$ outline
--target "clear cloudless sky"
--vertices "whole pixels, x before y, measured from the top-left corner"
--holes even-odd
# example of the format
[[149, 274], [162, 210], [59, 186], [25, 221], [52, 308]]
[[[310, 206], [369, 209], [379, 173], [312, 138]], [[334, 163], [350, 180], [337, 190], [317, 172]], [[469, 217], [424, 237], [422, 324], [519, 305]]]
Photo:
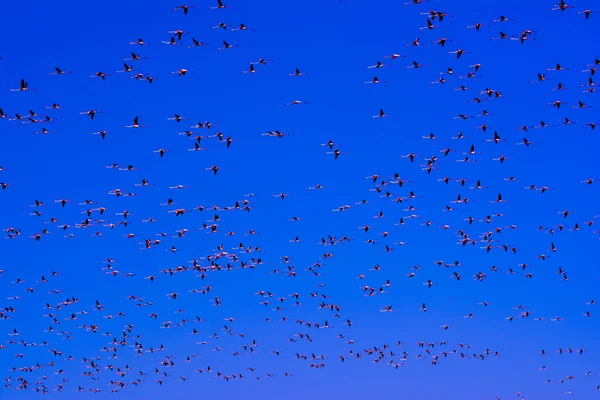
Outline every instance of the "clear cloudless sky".
[[[0, 106], [7, 117], [0, 119], [0, 181], [9, 185], [0, 192], [0, 227], [21, 229], [17, 239], [2, 232], [0, 271], [0, 378], [12, 378], [0, 391], [0, 399], [31, 399], [40, 396], [33, 388], [48, 385], [48, 398], [183, 399], [304, 399], [308, 398], [505, 399], [536, 399], [597, 398], [600, 381], [597, 306], [587, 305], [599, 293], [599, 182], [587, 186], [580, 181], [600, 177], [597, 160], [598, 132], [583, 125], [600, 121], [598, 93], [586, 93], [590, 65], [599, 57], [600, 13], [586, 17], [578, 12], [599, 6], [594, 0], [573, 0], [573, 9], [552, 12], [555, 1], [435, 0], [417, 6], [389, 0], [225, 1], [226, 9], [210, 9], [217, 2], [196, 0], [186, 16], [169, 1], [10, 1], [3, 2], [0, 20]], [[192, 265], [194, 258], [204, 267], [221, 243], [224, 251], [239, 255], [231, 270], [209, 271], [203, 279], [192, 269], [169, 276], [160, 270]], [[49, 123], [22, 123], [13, 116], [30, 111], [54, 119]], [[112, 339], [119, 341], [127, 323], [134, 325], [130, 336], [112, 360]], [[449, 14], [432, 29], [425, 29], [428, 9]], [[491, 40], [501, 31], [516, 38], [527, 28], [534, 40]], [[203, 151], [193, 152], [194, 141], [179, 133], [188, 130], [202, 136]], [[87, 209], [106, 207], [104, 215], [93, 210], [90, 227], [78, 229]], [[501, 98], [472, 102], [486, 87], [501, 93]], [[390, 345], [382, 362], [362, 351]], [[330, 246], [317, 244], [328, 235], [353, 239]], [[221, 209], [247, 199], [251, 212]], [[386, 293], [366, 297], [362, 286], [383, 287]], [[234, 139], [229, 149], [212, 136], [219, 132]], [[261, 58], [270, 61], [251, 74], [242, 72]], [[180, 44], [168, 45], [173, 30], [185, 31]], [[200, 229], [218, 214], [216, 234]], [[330, 325], [328, 330], [296, 324], [296, 320]], [[34, 90], [13, 93], [23, 77]], [[486, 253], [483, 234], [498, 228]], [[330, 139], [341, 153], [337, 160], [324, 145]], [[152, 83], [131, 78], [137, 71], [156, 78]], [[461, 247], [459, 229], [477, 242]], [[111, 395], [111, 381], [125, 381], [126, 387]], [[340, 314], [318, 307], [323, 302], [340, 306]], [[146, 239], [161, 239], [161, 245], [142, 250]], [[433, 155], [438, 158], [430, 174], [422, 168]], [[220, 380], [216, 375], [242, 374], [245, 379]], [[239, 243], [262, 250], [248, 253], [236, 250]], [[464, 78], [476, 62], [482, 66], [472, 79]], [[79, 301], [57, 310], [56, 305], [73, 296]], [[144, 129], [126, 129], [136, 115]], [[460, 162], [475, 144], [474, 162]], [[167, 211], [178, 208], [192, 210], [179, 218]], [[17, 390], [20, 376], [29, 381], [29, 390]], [[134, 197], [116, 197], [108, 193], [118, 188]], [[99, 374], [83, 359], [97, 357]], [[210, 120], [212, 128], [193, 129], [189, 126]], [[113, 164], [134, 166], [132, 171], [105, 168]], [[134, 73], [118, 73], [124, 62], [134, 67]], [[538, 126], [542, 120], [550, 127], [522, 131], [517, 128]], [[287, 135], [280, 138], [262, 135], [275, 129]], [[28, 373], [17, 369], [38, 364], [44, 367]], [[143, 356], [137, 357], [134, 342], [143, 343]], [[116, 277], [106, 270], [108, 257], [112, 259]], [[209, 45], [190, 48], [192, 37]], [[99, 325], [97, 334], [83, 329], [83, 325]], [[158, 364], [172, 355], [174, 368]], [[55, 66], [72, 73], [51, 76]], [[550, 188], [544, 192], [524, 189], [530, 185]], [[444, 47], [431, 43], [441, 37], [449, 39]], [[241, 347], [256, 340], [253, 354]], [[386, 83], [364, 85], [375, 76]], [[427, 350], [416, 345], [420, 342], [437, 344]], [[133, 51], [143, 59], [125, 62]], [[369, 70], [378, 60], [390, 66]], [[468, 204], [450, 203], [460, 194]], [[172, 74], [182, 68], [190, 71], [185, 77]], [[39, 243], [31, 237], [47, 228]], [[107, 80], [89, 78], [100, 70]], [[98, 110], [93, 121], [82, 112]], [[176, 114], [186, 118], [179, 123], [168, 119]], [[224, 40], [235, 47], [218, 51]], [[287, 276], [288, 266], [294, 266], [296, 277]], [[580, 99], [590, 108], [573, 108]], [[190, 292], [212, 286], [208, 294]], [[170, 149], [161, 159], [154, 150]], [[558, 63], [567, 70], [547, 71]], [[92, 132], [109, 131], [104, 140]], [[130, 45], [141, 37], [147, 46]], [[419, 37], [422, 47], [407, 46]], [[506, 202], [492, 203], [500, 192]], [[146, 178], [152, 186], [134, 186]], [[396, 52], [407, 58], [385, 59]], [[490, 143], [495, 130], [502, 140]], [[373, 118], [383, 108], [387, 118]], [[533, 83], [542, 72], [548, 80]], [[54, 200], [70, 199], [64, 208]], [[495, 24], [501, 14], [511, 20]], [[390, 304], [396, 312], [379, 312]], [[480, 31], [465, 28], [480, 22]], [[461, 58], [448, 52], [464, 49]], [[393, 174], [407, 181], [400, 187]], [[307, 103], [285, 107], [296, 99]], [[45, 127], [51, 134], [33, 135]], [[417, 154], [413, 163], [402, 155]], [[207, 167], [219, 166], [216, 177]], [[247, 31], [231, 31], [242, 23]], [[422, 68], [406, 68], [415, 60]], [[241, 260], [256, 268], [240, 268]], [[260, 289], [274, 296], [260, 298]], [[300, 293], [297, 307], [291, 293]], [[34, 209], [36, 198], [46, 205]], [[548, 103], [564, 102], [559, 110]], [[297, 67], [304, 75], [291, 77]], [[567, 89], [554, 91], [560, 81]]]

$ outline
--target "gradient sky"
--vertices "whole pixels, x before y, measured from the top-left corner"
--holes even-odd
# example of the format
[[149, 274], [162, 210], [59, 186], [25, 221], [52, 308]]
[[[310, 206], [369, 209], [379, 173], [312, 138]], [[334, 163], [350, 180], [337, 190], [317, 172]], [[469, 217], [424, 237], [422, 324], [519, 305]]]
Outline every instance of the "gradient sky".
[[[12, 377], [13, 387], [0, 389], [0, 399], [36, 398], [35, 390], [13, 391], [18, 375], [34, 383], [46, 374], [51, 398], [78, 399], [93, 395], [77, 392], [77, 386], [102, 388], [99, 398], [110, 395], [110, 380], [121, 379], [106, 369], [95, 382], [84, 376], [83, 357], [103, 357], [99, 364], [132, 367], [124, 381], [132, 382], [140, 369], [149, 372], [142, 384], [111, 395], [118, 399], [193, 398], [238, 399], [364, 398], [368, 396], [420, 399], [490, 399], [499, 398], [559, 399], [569, 390], [577, 400], [598, 397], [598, 317], [589, 302], [598, 294], [598, 182], [587, 186], [580, 181], [600, 176], [594, 151], [600, 144], [597, 131], [582, 125], [599, 121], [597, 94], [583, 93], [590, 72], [581, 72], [598, 57], [599, 13], [586, 18], [577, 12], [598, 5], [590, 0], [574, 1], [575, 10], [552, 11], [553, 1], [432, 0], [422, 5], [405, 5], [400, 1], [311, 0], [299, 2], [227, 0], [231, 8], [211, 11], [212, 1], [197, 2], [187, 15], [173, 9], [177, 3], [150, 1], [63, 2], [3, 3], [0, 33], [6, 40], [0, 50], [0, 106], [8, 116], [0, 121], [0, 181], [12, 184], [0, 192], [0, 228], [21, 228], [21, 237], [1, 241], [0, 307], [16, 308], [0, 325], [0, 378]], [[168, 277], [157, 272], [215, 253], [219, 243], [229, 252], [241, 242], [264, 249], [239, 258], [261, 257], [265, 264], [253, 269], [212, 272], [203, 280], [192, 271]], [[166, 351], [137, 357], [132, 347], [121, 348], [115, 361], [99, 350], [113, 339], [77, 328], [87, 322], [118, 335], [129, 322], [147, 349], [165, 344]], [[130, 210], [129, 225], [111, 230], [101, 225], [62, 232], [49, 218], [73, 225], [85, 219], [84, 199], [92, 199], [107, 209], [103, 219], [114, 224], [124, 219], [114, 213]], [[339, 356], [386, 344], [409, 355], [403, 367], [372, 362], [373, 357], [340, 361]], [[210, 210], [175, 217], [168, 209], [235, 205], [247, 198], [253, 211], [219, 211], [218, 233], [210, 234], [198, 229], [216, 213]], [[459, 228], [475, 238], [497, 227], [504, 228], [491, 244], [515, 246], [518, 254], [457, 244]], [[208, 151], [188, 152], [194, 142], [179, 134], [197, 122], [211, 121], [213, 128], [193, 131], [206, 136], [221, 132], [235, 140], [229, 149], [212, 137], [201, 141]], [[434, 354], [468, 343], [467, 359], [452, 354], [435, 365], [416, 343], [446, 341]], [[70, 340], [49, 332], [44, 303], [56, 304], [73, 295], [80, 301], [56, 313], [61, 323], [53, 329], [72, 333]], [[56, 120], [44, 125], [53, 135], [33, 135], [42, 125], [8, 120], [31, 109]], [[157, 79], [151, 84], [117, 72], [132, 50], [147, 59], [127, 63]], [[389, 181], [396, 172], [409, 184], [385, 187], [379, 195], [368, 176], [376, 174]], [[450, 13], [434, 30], [422, 30], [429, 9]], [[325, 368], [309, 368], [310, 361], [295, 360], [295, 353], [326, 355]], [[532, 41], [490, 40], [501, 32], [517, 36], [526, 28], [535, 31]], [[14, 327], [27, 342], [49, 341], [48, 347], [8, 345]], [[162, 320], [175, 322], [198, 315], [206, 322], [160, 330]], [[140, 251], [140, 242], [163, 231], [169, 234], [157, 248]], [[392, 284], [384, 295], [365, 297], [361, 286], [380, 287], [388, 278]], [[353, 241], [326, 247], [316, 244], [326, 235], [351, 237]], [[52, 361], [57, 365], [25, 374], [9, 369]], [[486, 87], [502, 93], [502, 98], [470, 103]], [[287, 268], [279, 257], [289, 255], [298, 277], [270, 273]], [[293, 324], [296, 319], [330, 324], [332, 329], [315, 329]], [[323, 301], [341, 306], [340, 319], [317, 307]], [[187, 32], [178, 46], [163, 45], [177, 28]], [[221, 22], [254, 28], [246, 32], [211, 28]], [[110, 256], [121, 273], [113, 278], [102, 269]], [[242, 372], [247, 379], [227, 381], [215, 378], [217, 370], [225, 375]], [[336, 161], [322, 144], [330, 139], [342, 153]], [[477, 163], [458, 163], [474, 143]], [[417, 195], [399, 204], [380, 196], [388, 189], [395, 197]], [[261, 58], [271, 61], [252, 74], [241, 73]], [[42, 217], [32, 216], [34, 199], [45, 200]], [[128, 199], [107, 195], [115, 187], [137, 195]], [[420, 167], [435, 154], [437, 169], [428, 174]], [[260, 305], [259, 289], [274, 293], [267, 307]], [[35, 91], [12, 93], [23, 77]], [[153, 302], [152, 307], [135, 307], [130, 294]], [[482, 64], [476, 79], [462, 79], [476, 62]], [[164, 370], [158, 363], [171, 354], [178, 365]], [[135, 172], [106, 169], [112, 163], [135, 166]], [[517, 127], [539, 125], [542, 119], [552, 127], [521, 132]], [[310, 334], [314, 342], [287, 340], [299, 332]], [[37, 243], [29, 237], [46, 228], [52, 233]], [[258, 344], [254, 355], [240, 350], [254, 338]], [[171, 374], [159, 387], [154, 367]], [[584, 354], [557, 354], [557, 348], [585, 349]], [[465, 186], [437, 181], [445, 177], [468, 180]], [[137, 115], [146, 129], [125, 129]], [[538, 230], [561, 224], [566, 227], [553, 235]], [[458, 114], [476, 116], [486, 110], [493, 115], [460, 121]], [[293, 307], [289, 293], [300, 292], [301, 307]], [[246, 336], [231, 336], [222, 331], [224, 323]], [[465, 221], [502, 213], [490, 223]], [[214, 287], [208, 295], [188, 292], [206, 285]], [[275, 129], [289, 135], [282, 138], [260, 136]], [[307, 269], [317, 261], [323, 263], [316, 278]], [[283, 311], [272, 311], [279, 296], [286, 297]], [[448, 269], [433, 264], [438, 260], [462, 264]], [[543, 193], [523, 188], [532, 184], [553, 189]], [[459, 194], [471, 200], [467, 205], [450, 203]], [[105, 81], [89, 78], [98, 70], [110, 75]], [[61, 394], [53, 390], [63, 377], [69, 380]], [[174, 239], [175, 230], [189, 229], [188, 238]], [[487, 349], [502, 356], [473, 359]], [[188, 49], [193, 37], [210, 45]], [[192, 72], [182, 78], [171, 73], [182, 67]], [[166, 119], [175, 113], [189, 119], [178, 123]], [[76, 321], [65, 320], [72, 312], [86, 310]], [[506, 142], [488, 143], [496, 130]], [[519, 265], [525, 263], [534, 279], [526, 279]], [[80, 112], [102, 110], [92, 121]], [[211, 365], [213, 373], [199, 374], [193, 370]], [[223, 40], [240, 47], [219, 51]], [[538, 73], [545, 73], [549, 81], [532, 83]], [[431, 42], [442, 37], [450, 39], [443, 48]], [[558, 110], [548, 104], [556, 100], [568, 102]], [[594, 108], [573, 109], [579, 99]], [[72, 74], [49, 75], [56, 66]], [[569, 71], [547, 71], [558, 62]], [[177, 202], [173, 207], [158, 206], [171, 197]], [[472, 278], [479, 271], [488, 275], [481, 283]], [[156, 186], [133, 187], [144, 178]], [[528, 147], [516, 144], [524, 137], [535, 143]], [[515, 20], [493, 24], [500, 14]], [[375, 75], [386, 84], [366, 85]], [[390, 117], [373, 119], [381, 107]], [[171, 149], [161, 160], [153, 150]], [[419, 153], [413, 164], [401, 155]], [[499, 192], [508, 203], [492, 204]], [[405, 68], [414, 60], [424, 65], [418, 69]], [[378, 61], [392, 66], [367, 70]], [[551, 90], [560, 82], [569, 89], [561, 92]], [[219, 308], [211, 305], [215, 295], [224, 302]], [[219, 165], [217, 177], [204, 168]], [[129, 45], [141, 37], [149, 46]], [[307, 76], [289, 77], [297, 67]], [[71, 199], [63, 209], [53, 200]], [[456, 151], [445, 157], [439, 151], [449, 147]], [[166, 293], [180, 292], [178, 300], [168, 299]], [[104, 305], [103, 311], [93, 310], [96, 299]], [[110, 131], [105, 140], [91, 132]], [[407, 47], [418, 36], [423, 46]], [[487, 188], [472, 191], [477, 179]], [[273, 196], [279, 193], [292, 194], [285, 201]], [[49, 349], [60, 349], [62, 357], [51, 356]], [[459, 60], [449, 51], [467, 51]], [[503, 155], [508, 158], [504, 165], [492, 160]], [[465, 26], [482, 23], [479, 33]], [[154, 224], [141, 223], [150, 216], [160, 221]], [[407, 58], [383, 59], [396, 52]], [[438, 284], [431, 288], [421, 285], [429, 279]], [[378, 311], [391, 304], [396, 313]], [[122, 311], [126, 317], [102, 319]], [[296, 99], [308, 104], [285, 107]], [[464, 278], [458, 281], [450, 277], [455, 270]], [[150, 312], [161, 313], [156, 321], [147, 317]], [[347, 203], [349, 211], [331, 212]], [[555, 271], [567, 270], [568, 282]], [[186, 355], [202, 354], [185, 364]], [[566, 116], [577, 124], [561, 125]], [[154, 284], [142, 278], [157, 274]], [[463, 131], [465, 140], [450, 139]], [[315, 291], [330, 298], [311, 298]], [[44, 108], [58, 102], [61, 110]], [[169, 190], [180, 183], [189, 189]], [[430, 84], [443, 76], [446, 84]], [[326, 189], [307, 190], [318, 183]], [[440, 75], [450, 67], [455, 75]], [[447, 204], [457, 210], [442, 213]], [[358, 227], [372, 225], [368, 234]], [[422, 139], [433, 132], [437, 140]], [[475, 127], [488, 124], [486, 133]], [[566, 220], [559, 212], [572, 211]], [[455, 91], [462, 84], [471, 90]], [[297, 235], [303, 242], [289, 243]], [[370, 271], [378, 263], [383, 271]]]

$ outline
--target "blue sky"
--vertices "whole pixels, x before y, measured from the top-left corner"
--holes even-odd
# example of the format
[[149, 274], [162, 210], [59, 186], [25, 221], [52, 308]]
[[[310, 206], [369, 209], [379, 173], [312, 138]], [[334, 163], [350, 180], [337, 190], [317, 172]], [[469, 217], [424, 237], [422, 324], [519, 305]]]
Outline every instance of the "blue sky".
[[[598, 182], [587, 186], [580, 181], [600, 177], [593, 151], [599, 144], [598, 133], [583, 125], [599, 121], [597, 93], [583, 93], [597, 52], [598, 15], [584, 16], [576, 13], [596, 4], [581, 0], [564, 12], [552, 11], [552, 1], [434, 1], [416, 6], [385, 0], [374, 3], [353, 1], [257, 2], [228, 0], [226, 9], [209, 9], [217, 2], [198, 1], [186, 16], [167, 2], [31, 3], [27, 11], [15, 1], [4, 5], [0, 33], [8, 39], [0, 50], [0, 106], [8, 116], [0, 120], [0, 181], [11, 185], [0, 191], [0, 228], [21, 228], [21, 236], [0, 241], [3, 257], [0, 278], [0, 306], [17, 309], [0, 322], [0, 377], [12, 377], [11, 387], [0, 389], [2, 398], [32, 398], [43, 374], [52, 398], [82, 398], [76, 387], [103, 389], [99, 397], [110, 394], [112, 379], [128, 383], [114, 398], [191, 398], [199, 394], [219, 399], [340, 398], [356, 399], [377, 393], [418, 398], [480, 399], [485, 398], [561, 398], [569, 390], [579, 399], [591, 399], [599, 382], [594, 332], [600, 328], [594, 306], [585, 305], [598, 293]], [[240, 243], [264, 250], [241, 255], [231, 271], [208, 272], [204, 280], [191, 270], [168, 277], [159, 270], [191, 265], [189, 261], [217, 253], [218, 244], [232, 254]], [[128, 323], [146, 350], [164, 345], [166, 350], [136, 357], [132, 337], [112, 361], [100, 349], [116, 338]], [[178, 133], [189, 130], [206, 137], [220, 132], [233, 139], [230, 149], [213, 137], [201, 139], [206, 151], [190, 152], [194, 141]], [[106, 369], [89, 379], [83, 357], [97, 357], [99, 366], [131, 367], [123, 379]], [[45, 331], [52, 324], [43, 305], [55, 305], [74, 295], [79, 302], [56, 311], [55, 332], [70, 332], [71, 339]], [[49, 124], [12, 122], [15, 113], [28, 116], [28, 109], [55, 120]], [[365, 354], [359, 360], [347, 354], [389, 344], [382, 363]], [[450, 13], [434, 30], [423, 30], [428, 9]], [[85, 219], [85, 210], [102, 206], [107, 211], [86, 229], [72, 227]], [[498, 228], [491, 245], [517, 247], [516, 254], [496, 248], [486, 254], [481, 235]], [[124, 62], [157, 79], [150, 84], [120, 72]], [[309, 368], [310, 361], [296, 360], [295, 353], [325, 355], [326, 368]], [[517, 36], [525, 29], [535, 30], [530, 41], [492, 40], [500, 31]], [[361, 286], [380, 288], [389, 278], [392, 284], [383, 295], [365, 297]], [[470, 103], [486, 87], [502, 93], [502, 98]], [[206, 321], [161, 330], [161, 322], [196, 318]], [[316, 244], [328, 235], [353, 239], [331, 247]], [[458, 246], [458, 229], [477, 240], [476, 246]], [[144, 240], [167, 232], [157, 247], [141, 251]], [[331, 329], [315, 329], [293, 323], [298, 319], [331, 325]], [[431, 356], [456, 349], [469, 357], [452, 354], [432, 366]], [[271, 273], [288, 268], [280, 257], [288, 256], [298, 276]], [[25, 373], [10, 369], [52, 362], [56, 365]], [[177, 29], [185, 31], [180, 45], [163, 45]], [[207, 208], [176, 217], [168, 210], [201, 206]], [[128, 226], [110, 229], [103, 224], [123, 222], [122, 211], [130, 211]], [[318, 307], [322, 301], [340, 306], [340, 317]], [[30, 391], [14, 391], [19, 375], [30, 381]], [[251, 211], [221, 210], [248, 199]], [[19, 339], [48, 346], [9, 344], [16, 327]], [[336, 161], [324, 145], [330, 139], [342, 153]], [[219, 216], [216, 234], [198, 228]], [[243, 373], [245, 380], [215, 379], [217, 371], [227, 375]], [[241, 260], [253, 265], [252, 256], [265, 263], [252, 269], [238, 269]], [[249, 64], [263, 58], [271, 61], [247, 75]], [[474, 144], [476, 163], [459, 163]], [[438, 158], [430, 175], [421, 168], [432, 155]], [[482, 64], [474, 79], [462, 79], [476, 62]], [[109, 256], [119, 274], [110, 277], [104, 269]], [[35, 199], [45, 201], [39, 217], [31, 215]], [[585, 349], [584, 354], [558, 354], [558, 348]], [[13, 92], [23, 77], [33, 91]], [[117, 188], [136, 196], [117, 198], [107, 193]], [[518, 127], [539, 125], [541, 120], [552, 126], [523, 132]], [[159, 387], [154, 367], [170, 374]], [[276, 129], [288, 135], [279, 139], [261, 135]], [[115, 163], [136, 168], [132, 172], [106, 168]], [[147, 372], [143, 384], [132, 387], [140, 369]], [[428, 355], [417, 343], [439, 343]], [[404, 366], [394, 369], [388, 362], [401, 362], [403, 350], [408, 353]], [[198, 122], [211, 121], [212, 129], [190, 129]], [[464, 185], [438, 181], [445, 177], [468, 180]], [[86, 332], [80, 325], [99, 324], [99, 333]], [[266, 308], [257, 291], [273, 293]], [[145, 129], [127, 129], [136, 115]], [[239, 347], [257, 340], [254, 355]], [[36, 242], [30, 237], [46, 228], [51, 232]], [[316, 277], [307, 269], [316, 261], [322, 264]], [[213, 286], [207, 295], [189, 292], [207, 285]], [[174, 369], [157, 364], [172, 355]], [[89, 78], [100, 70], [108, 75], [105, 81]], [[54, 391], [63, 377], [69, 380], [60, 394]], [[542, 193], [524, 188], [531, 185], [553, 189]], [[290, 293], [299, 293], [301, 306], [294, 307]], [[447, 268], [434, 265], [437, 260], [461, 265]], [[450, 39], [443, 48], [431, 42], [442, 37]], [[132, 51], [146, 59], [125, 62]], [[180, 228], [189, 230], [185, 238], [172, 238]], [[73, 73], [51, 76], [55, 66]], [[191, 49], [192, 38], [210, 45]], [[494, 130], [506, 141], [491, 144]], [[391, 184], [395, 172], [408, 183]], [[472, 356], [488, 350], [493, 354], [483, 360]], [[488, 275], [481, 283], [472, 277], [480, 271]], [[223, 40], [238, 47], [219, 51]], [[373, 190], [383, 180], [389, 182], [379, 194]], [[226, 334], [224, 324], [245, 337]], [[379, 60], [390, 67], [367, 69]], [[182, 68], [191, 71], [185, 77], [172, 74]], [[175, 113], [187, 119], [178, 123], [169, 119]], [[32, 135], [44, 126], [52, 135]], [[93, 120], [80, 112], [99, 110]], [[155, 186], [134, 187], [145, 178]], [[364, 84], [376, 76], [386, 84]], [[579, 99], [592, 108], [574, 109]], [[479, 31], [465, 28], [478, 22], [484, 25]], [[494, 24], [501, 14], [514, 20]], [[418, 153], [413, 164], [401, 156]], [[451, 203], [460, 194], [469, 204]], [[65, 320], [73, 312], [82, 312], [75, 321]], [[391, 60], [383, 57], [396, 53], [407, 57]], [[558, 63], [568, 71], [547, 71]], [[222, 22], [233, 25], [225, 30], [213, 27]], [[309, 333], [312, 343], [293, 335]], [[507, 203], [492, 203], [500, 192]], [[272, 311], [283, 296], [283, 311]], [[230, 31], [242, 23], [252, 30]], [[92, 132], [111, 131], [104, 140]], [[149, 46], [130, 45], [141, 37]], [[532, 83], [540, 72], [549, 80]], [[388, 118], [372, 118], [383, 108]], [[220, 166], [216, 177], [205, 168]], [[466, 50], [458, 60], [450, 51]], [[423, 46], [407, 47], [417, 37]], [[392, 304], [393, 314], [378, 311]], [[170, 149], [162, 158], [152, 151]], [[566, 102], [559, 110], [547, 103]], [[54, 200], [69, 199], [64, 209]], [[308, 103], [286, 107], [294, 99]], [[568, 90], [553, 91], [560, 81]], [[90, 206], [77, 205], [87, 199], [96, 202]], [[478, 220], [497, 214], [489, 224]], [[436, 283], [431, 289], [422, 284], [429, 279]], [[527, 137], [532, 146], [516, 145]], [[424, 67], [406, 68], [414, 60]], [[305, 76], [291, 77], [297, 67]], [[212, 373], [193, 372], [211, 366]], [[566, 116], [576, 124], [561, 125]], [[471, 189], [479, 179], [484, 189]], [[380, 175], [376, 184], [365, 177]], [[172, 197], [174, 206], [160, 206]], [[455, 119], [460, 113], [476, 118]], [[445, 84], [430, 84], [444, 76]], [[348, 204], [348, 211], [331, 211]], [[153, 284], [143, 277], [158, 276]], [[145, 301], [127, 300], [131, 294]], [[105, 309], [93, 308], [97, 299]], [[453, 149], [446, 158], [440, 150]]]

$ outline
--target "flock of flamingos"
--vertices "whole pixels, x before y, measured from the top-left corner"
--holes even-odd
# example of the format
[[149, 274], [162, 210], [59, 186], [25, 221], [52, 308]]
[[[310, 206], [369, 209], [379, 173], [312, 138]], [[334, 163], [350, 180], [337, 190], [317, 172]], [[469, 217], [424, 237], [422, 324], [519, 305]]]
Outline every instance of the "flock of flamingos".
[[[232, 22], [238, 0], [217, 0], [212, 4], [180, 5], [167, 10], [185, 22], [206, 14], [214, 15], [213, 35], [236, 31], [217, 45], [203, 42], [195, 31], [164, 29], [162, 42], [133, 38], [119, 38], [131, 51], [112, 60], [120, 69], [96, 71], [38, 62], [36, 75], [20, 76], [3, 73], [0, 101], [0, 212], [5, 260], [0, 266], [0, 398], [19, 398], [16, 392], [50, 394], [58, 392], [135, 393], [136, 386], [154, 387], [155, 393], [201, 380], [205, 386], [279, 378], [293, 380], [318, 370], [386, 368], [400, 381], [406, 368], [476, 370], [510, 356], [514, 364], [535, 359], [537, 382], [551, 384], [553, 397], [572, 394], [587, 398], [600, 392], [600, 368], [591, 369], [598, 351], [581, 339], [595, 327], [594, 293], [585, 281], [598, 279], [588, 267], [563, 264], [573, 253], [598, 254], [600, 234], [597, 216], [600, 169], [573, 168], [578, 156], [558, 136], [579, 142], [592, 158], [597, 147], [596, 80], [600, 59], [586, 53], [587, 64], [577, 65], [542, 47], [545, 32], [511, 15], [511, 10], [498, 10], [496, 19], [457, 26], [458, 15], [436, 8], [436, 1], [412, 0], [401, 10], [420, 23], [413, 36], [366, 64], [347, 85], [370, 91], [403, 79], [451, 97], [453, 105], [419, 105], [425, 119], [434, 118], [435, 107], [463, 108], [444, 122], [463, 125], [457, 129], [402, 132], [402, 124], [385, 134], [410, 137], [405, 145], [366, 156], [348, 136], [323, 132], [315, 142], [286, 127], [270, 127], [259, 133], [229, 131], [227, 121], [170, 111], [162, 115], [132, 111], [128, 120], [116, 123], [109, 110], [63, 107], [60, 93], [45, 93], [41, 81], [60, 80], [66, 88], [76, 75], [92, 86], [118, 81], [134, 96], [138, 84], [154, 89], [170, 79], [200, 80], [200, 70], [176, 69], [166, 76], [147, 73], [146, 48], [161, 51], [172, 46], [196, 62], [195, 47], [214, 55], [242, 50], [245, 44], [228, 38], [270, 28]], [[78, 198], [59, 168], [52, 174], [65, 197], [45, 194], [25, 178], [39, 167], [14, 164], [13, 132], [32, 135], [31, 142], [88, 136], [97, 151], [81, 169], [93, 169], [96, 194]], [[508, 58], [512, 49], [540, 52], [546, 69], [532, 71], [528, 81], [483, 85], [490, 60], [478, 59], [483, 50], [458, 40], [466, 34], [486, 38], [496, 53]], [[301, 63], [285, 66], [258, 53], [254, 59], [238, 58], [240, 82], [261, 81], [276, 67], [288, 68], [286, 79], [310, 83], [319, 74]], [[522, 125], [502, 129], [506, 111], [531, 89], [543, 92], [547, 111], [541, 118], [521, 113]], [[561, 2], [542, 6], [536, 19], [559, 15], [567, 21], [560, 28], [569, 36], [569, 24], [597, 24], [596, 11]], [[546, 314], [533, 304], [520, 304], [518, 295], [549, 285], [568, 306], [568, 313]], [[254, 178], [257, 190], [240, 194], [238, 187], [250, 187], [251, 162], [234, 163], [252, 153], [267, 158], [264, 149], [289, 155], [289, 160]], [[410, 118], [381, 94], [382, 106], [361, 111], [363, 120], [377, 133], [386, 124]], [[118, 154], [129, 157], [120, 164], [101, 149], [138, 129], [154, 147], [130, 147]], [[530, 355], [512, 349], [492, 327], [497, 323], [507, 329], [532, 321], [520, 334], [531, 338]], [[329, 111], [293, 95], [281, 107], [282, 116], [310, 110], [326, 119]], [[547, 336], [573, 322], [563, 348], [535, 347], [540, 325]], [[482, 392], [478, 398], [541, 398], [507, 379], [505, 394]], [[536, 162], [548, 156], [571, 166], [553, 182]], [[269, 179], [284, 172], [289, 179], [313, 184], [282, 188]], [[47, 263], [21, 267], [16, 251], [47, 259]], [[469, 344], [468, 327], [477, 325], [491, 339]], [[85, 271], [67, 261], [76, 248], [85, 259]], [[88, 120], [89, 132], [71, 132], [68, 123]], [[511, 306], [484, 297], [500, 289]], [[3, 55], [0, 68], [19, 66], [19, 60]], [[563, 362], [572, 370], [562, 377], [552, 370]], [[294, 140], [307, 141], [313, 153], [304, 154]], [[385, 163], [391, 170], [374, 172], [371, 161]], [[301, 158], [305, 164], [288, 173], [284, 169]], [[431, 47], [436, 57], [420, 56], [421, 47]], [[354, 198], [348, 198], [343, 180], [350, 180]], [[578, 38], [589, 43], [581, 48], [594, 50], [595, 38]], [[394, 341], [375, 342], [386, 331]], [[159, 122], [171, 132], [153, 132]], [[271, 114], [256, 116], [270, 126]], [[464, 342], [452, 332], [464, 328]], [[571, 303], [569, 293], [586, 297]], [[150, 174], [143, 164], [160, 166]], [[521, 176], [540, 177], [536, 182], [524, 181]], [[39, 105], [51, 95], [56, 102]], [[170, 167], [194, 172], [182, 175]]]

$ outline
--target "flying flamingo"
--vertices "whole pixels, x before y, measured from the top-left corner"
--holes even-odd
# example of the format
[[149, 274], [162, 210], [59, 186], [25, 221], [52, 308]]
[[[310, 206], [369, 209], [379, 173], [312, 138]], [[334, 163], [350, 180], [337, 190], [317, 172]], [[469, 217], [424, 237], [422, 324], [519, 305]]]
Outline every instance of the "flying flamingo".
[[69, 71], [64, 71], [57, 67], [53, 67], [55, 68], [55, 72], [49, 72], [50, 75], [57, 75], [70, 74], [73, 72]]
[[231, 6], [225, 6], [222, 1], [223, 0], [217, 0], [217, 6], [210, 7], [210, 9], [218, 9], [231, 8]]
[[134, 121], [133, 119], [133, 124], [129, 126], [124, 126], [127, 128], [145, 128], [148, 126], [144, 125], [139, 125], [139, 120], [138, 116], [135, 116]]
[[27, 82], [23, 79], [21, 79], [20, 84], [20, 88], [16, 89], [10, 89], [11, 92], [23, 91], [32, 90], [36, 90], [28, 87], [28, 82]]

